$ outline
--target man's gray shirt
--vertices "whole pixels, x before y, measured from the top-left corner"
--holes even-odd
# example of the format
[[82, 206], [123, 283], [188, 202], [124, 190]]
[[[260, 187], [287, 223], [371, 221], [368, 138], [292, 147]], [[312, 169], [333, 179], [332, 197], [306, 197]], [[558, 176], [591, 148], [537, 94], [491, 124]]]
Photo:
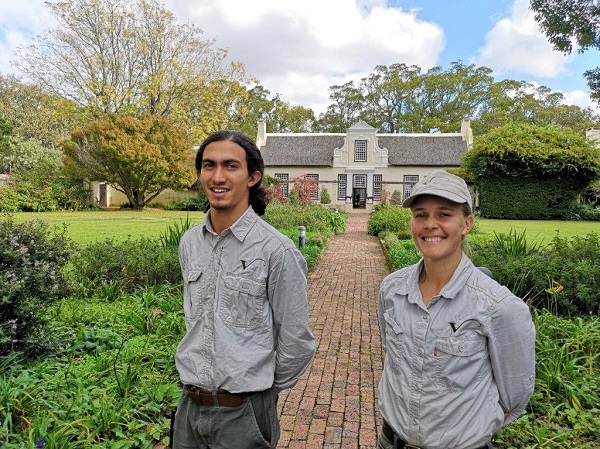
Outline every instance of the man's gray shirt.
[[306, 262], [291, 240], [260, 218], [250, 207], [230, 228], [217, 235], [210, 225], [209, 212], [202, 223], [189, 229], [180, 240], [179, 254], [184, 283], [184, 314], [187, 333], [177, 348], [176, 364], [182, 383], [199, 386], [209, 390], [223, 389], [233, 393], [263, 391], [274, 385], [281, 389], [293, 387], [310, 363], [315, 353], [315, 341], [309, 325], [307, 297]]
[[[402, 438], [412, 444], [433, 449], [465, 449], [481, 447], [490, 441], [496, 430], [517, 418], [525, 408], [533, 392], [535, 372], [535, 330], [528, 307], [522, 300], [477, 269], [465, 254], [450, 281], [427, 307], [423, 301], [418, 284], [423, 262], [395, 272], [385, 278], [380, 288], [378, 312], [384, 350], [386, 351], [383, 375], [379, 385], [379, 405], [383, 417]], [[509, 413], [508, 419], [503, 418], [505, 411]]]

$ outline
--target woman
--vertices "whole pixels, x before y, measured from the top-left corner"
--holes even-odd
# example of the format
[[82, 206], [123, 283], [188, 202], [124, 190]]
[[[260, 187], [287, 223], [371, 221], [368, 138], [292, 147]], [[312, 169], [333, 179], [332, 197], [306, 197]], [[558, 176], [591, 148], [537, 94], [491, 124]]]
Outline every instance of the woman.
[[473, 265], [462, 249], [462, 240], [473, 227], [472, 200], [467, 185], [460, 177], [439, 170], [433, 172], [414, 186], [411, 196], [404, 201], [403, 206], [412, 209], [411, 232], [422, 259], [416, 264], [394, 272], [383, 280], [379, 295], [379, 319], [384, 349], [386, 353], [382, 378], [379, 385], [379, 405], [384, 422], [377, 448], [473, 449], [490, 447], [493, 433], [517, 418], [525, 408], [534, 390], [535, 348], [535, 330], [528, 307], [524, 302]]

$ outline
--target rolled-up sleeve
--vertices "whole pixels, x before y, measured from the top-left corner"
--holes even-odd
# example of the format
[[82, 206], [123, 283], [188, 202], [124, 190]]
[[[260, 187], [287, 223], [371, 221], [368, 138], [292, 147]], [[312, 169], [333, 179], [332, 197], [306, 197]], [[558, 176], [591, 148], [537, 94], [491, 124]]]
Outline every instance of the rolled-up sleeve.
[[493, 372], [498, 388], [501, 406], [508, 415], [504, 423], [506, 425], [515, 420], [525, 409], [534, 390], [535, 380], [535, 344], [536, 332], [528, 306], [520, 299], [514, 296], [508, 296], [501, 301], [491, 317], [490, 341], [489, 348]]
[[274, 384], [280, 389], [285, 389], [293, 387], [310, 364], [315, 353], [315, 340], [310, 327], [308, 305], [307, 282], [306, 274], [307, 270], [306, 261], [300, 252], [295, 248], [288, 248], [273, 259], [272, 271], [269, 276], [269, 299], [273, 311], [276, 330], [276, 362]]

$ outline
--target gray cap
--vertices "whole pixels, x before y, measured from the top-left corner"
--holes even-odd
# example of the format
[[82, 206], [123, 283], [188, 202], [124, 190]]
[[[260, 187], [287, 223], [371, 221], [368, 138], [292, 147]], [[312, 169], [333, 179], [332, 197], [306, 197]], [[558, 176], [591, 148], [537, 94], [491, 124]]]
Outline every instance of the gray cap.
[[460, 177], [441, 170], [436, 170], [428, 175], [422, 180], [415, 184], [412, 190], [411, 196], [404, 200], [402, 206], [407, 208], [410, 207], [416, 198], [421, 195], [432, 195], [441, 197], [457, 203], [466, 203], [472, 210], [472, 200], [470, 192], [465, 181]]

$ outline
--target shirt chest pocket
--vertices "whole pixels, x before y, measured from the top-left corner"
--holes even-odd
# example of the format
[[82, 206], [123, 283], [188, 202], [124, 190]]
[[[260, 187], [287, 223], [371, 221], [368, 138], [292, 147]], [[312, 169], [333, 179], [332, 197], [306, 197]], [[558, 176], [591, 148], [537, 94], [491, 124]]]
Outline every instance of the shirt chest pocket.
[[384, 312], [386, 344], [386, 352], [387, 360], [394, 372], [400, 373], [404, 351], [403, 347], [404, 339], [404, 333], [402, 329], [388, 312]]
[[231, 275], [225, 275], [223, 278], [223, 288], [221, 294], [219, 309], [219, 313], [224, 322], [230, 326], [249, 329], [257, 326], [264, 321], [264, 307], [267, 301], [266, 286], [266, 281]]
[[487, 348], [487, 341], [486, 337], [475, 334], [464, 337], [456, 337], [440, 338], [436, 339], [434, 351], [436, 382], [439, 386], [451, 391], [462, 391], [466, 388], [487, 370], [491, 370]]
[[194, 269], [185, 273], [186, 285], [184, 303], [184, 310], [186, 319], [190, 320], [194, 320], [198, 318], [206, 307], [206, 301], [203, 297], [203, 293], [205, 293], [206, 283], [205, 275], [202, 269]]

